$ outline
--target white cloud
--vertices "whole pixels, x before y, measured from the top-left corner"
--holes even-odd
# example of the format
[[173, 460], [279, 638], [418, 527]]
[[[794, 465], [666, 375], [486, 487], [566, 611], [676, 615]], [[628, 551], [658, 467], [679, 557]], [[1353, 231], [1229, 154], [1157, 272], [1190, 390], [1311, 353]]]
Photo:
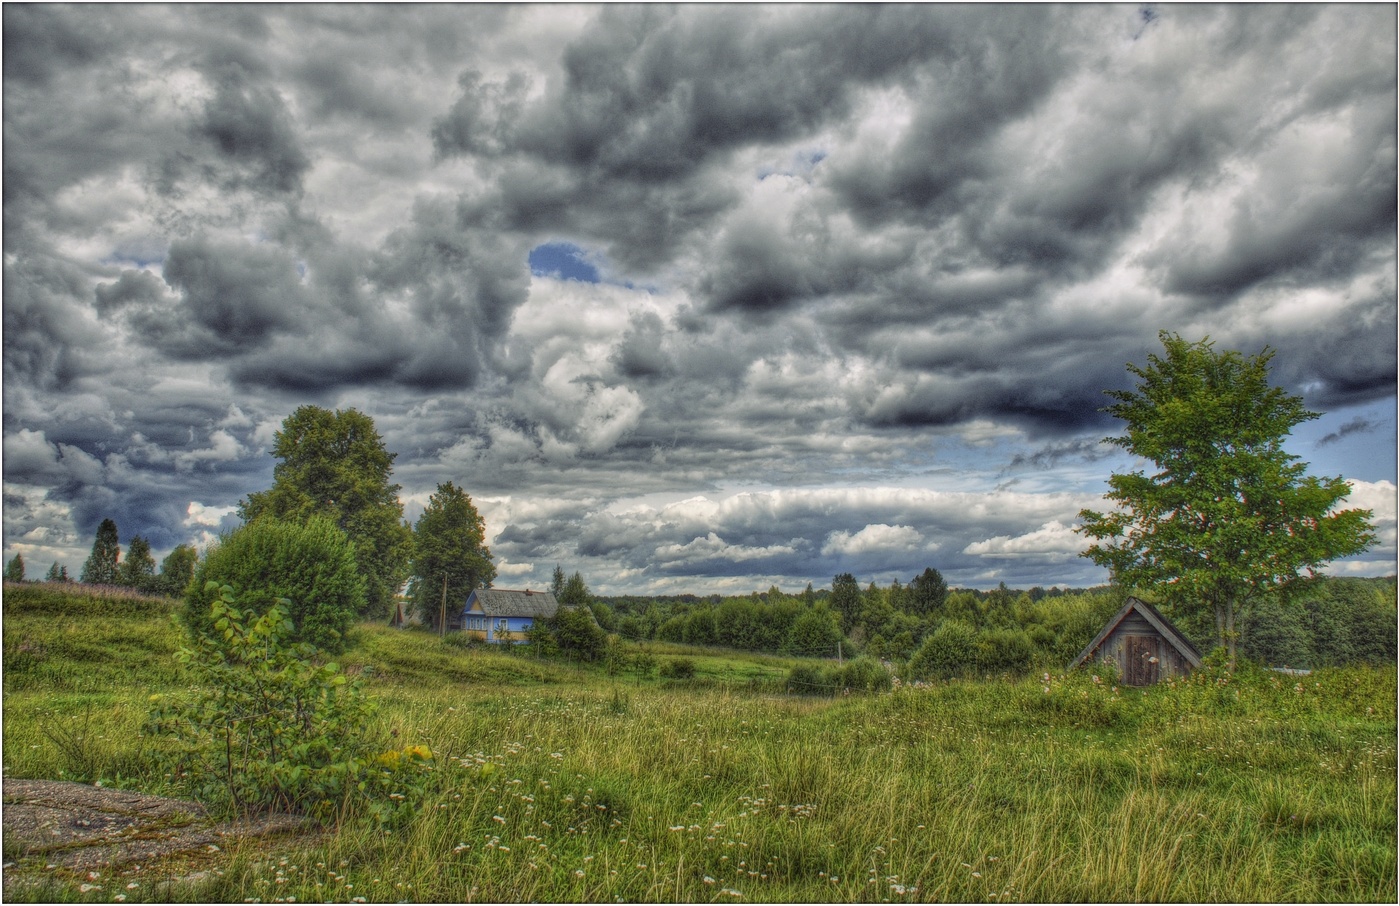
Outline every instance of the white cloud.
[[656, 548], [655, 557], [667, 568], [676, 568], [710, 561], [743, 562], [768, 559], [795, 553], [797, 540], [787, 544], [777, 544], [764, 547], [757, 547], [728, 544], [713, 531], [704, 537], [697, 537], [685, 544], [669, 544]]
[[245, 452], [243, 446], [227, 430], [219, 429], [211, 433], [208, 447], [201, 449], [179, 453], [175, 458], [177, 465], [184, 469], [191, 469], [202, 463], [232, 462], [240, 458]]
[[1039, 556], [1047, 557], [1077, 554], [1086, 547], [1084, 540], [1074, 532], [1073, 528], [1058, 521], [1050, 521], [1035, 531], [1017, 536], [1001, 535], [968, 545], [963, 551], [970, 555], [1004, 557]]
[[925, 546], [923, 536], [913, 527], [901, 525], [893, 526], [881, 523], [868, 525], [855, 534], [844, 531], [831, 532], [822, 548], [822, 555], [860, 555], [878, 552], [900, 551], [907, 552], [924, 548], [931, 551], [939, 547], [936, 543]]

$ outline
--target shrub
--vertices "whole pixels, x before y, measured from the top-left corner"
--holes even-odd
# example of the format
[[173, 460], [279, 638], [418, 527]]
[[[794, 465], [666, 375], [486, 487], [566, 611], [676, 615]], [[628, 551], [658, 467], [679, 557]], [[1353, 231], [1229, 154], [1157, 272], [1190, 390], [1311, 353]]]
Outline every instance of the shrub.
[[694, 661], [688, 658], [671, 658], [662, 663], [659, 670], [659, 674], [662, 678], [673, 679], [691, 679], [695, 676], [696, 668]]
[[838, 646], [842, 639], [838, 616], [823, 604], [809, 609], [794, 621], [787, 637], [784, 648], [787, 652], [796, 654], [825, 656], [837, 654]]
[[218, 639], [210, 614], [221, 586], [227, 585], [238, 591], [243, 611], [266, 613], [279, 598], [289, 602], [290, 640], [307, 643], [332, 654], [345, 648], [345, 636], [365, 602], [365, 584], [357, 570], [353, 548], [346, 535], [329, 520], [317, 518], [301, 525], [263, 517], [238, 528], [211, 547], [197, 567], [182, 616], [191, 633]]
[[841, 686], [840, 678], [836, 669], [828, 667], [820, 663], [799, 663], [790, 670], [787, 681], [788, 691], [796, 694], [813, 695], [833, 695]]
[[569, 606], [561, 605], [554, 616], [548, 622], [559, 651], [586, 661], [594, 661], [605, 655], [608, 640], [607, 633], [599, 626], [590, 610], [585, 606]]
[[633, 659], [632, 663], [639, 675], [644, 677], [649, 676], [658, 669], [658, 664], [656, 656], [648, 651], [640, 651]]
[[870, 692], [889, 691], [892, 687], [893, 677], [887, 668], [873, 657], [863, 656], [847, 663], [839, 672], [839, 681], [841, 686], [855, 691]]
[[977, 632], [970, 624], [957, 619], [944, 621], [935, 632], [926, 638], [909, 663], [910, 673], [913, 679], [946, 678], [965, 674], [976, 666], [977, 648]]
[[1018, 629], [991, 629], [977, 636], [975, 662], [979, 671], [992, 674], [1005, 673], [1020, 674], [1030, 669], [1035, 660], [1035, 646], [1026, 632]]
[[154, 696], [145, 734], [156, 740], [156, 754], [200, 801], [219, 810], [248, 814], [274, 809], [303, 811], [323, 821], [335, 817], [348, 800], [367, 803], [369, 816], [382, 825], [407, 816], [424, 785], [431, 753], [420, 745], [374, 755], [364, 730], [373, 710], [358, 681], [349, 682], [334, 663], [316, 664], [314, 647], [293, 641], [288, 603], [280, 600], [260, 616], [237, 608], [232, 587], [207, 589], [215, 598], [208, 617], [219, 640], [201, 633], [175, 657], [190, 672], [191, 690], [186, 696]]

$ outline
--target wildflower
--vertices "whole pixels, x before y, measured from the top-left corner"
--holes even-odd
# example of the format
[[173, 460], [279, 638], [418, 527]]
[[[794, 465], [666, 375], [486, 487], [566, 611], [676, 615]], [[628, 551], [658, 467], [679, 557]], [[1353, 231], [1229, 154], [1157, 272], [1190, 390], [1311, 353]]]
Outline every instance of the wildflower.
[[576, 869], [573, 873], [576, 878], [582, 878], [585, 876], [585, 872], [581, 869]]
[[99, 885], [87, 883], [84, 883], [79, 885], [79, 891], [82, 893], [87, 893], [96, 890], [100, 890], [103, 888]]
[[715, 879], [707, 875], [703, 877], [703, 883], [707, 885], [713, 885], [716, 883]]

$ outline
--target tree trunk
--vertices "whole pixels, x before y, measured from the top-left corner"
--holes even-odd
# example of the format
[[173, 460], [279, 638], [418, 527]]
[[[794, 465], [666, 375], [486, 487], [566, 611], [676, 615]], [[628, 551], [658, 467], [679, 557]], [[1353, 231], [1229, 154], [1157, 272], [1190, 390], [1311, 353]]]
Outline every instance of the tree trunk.
[[1227, 604], [1226, 628], [1227, 646], [1227, 668], [1230, 673], [1234, 673], [1236, 665], [1237, 633], [1235, 629], [1235, 612], [1234, 601], [1230, 600]]

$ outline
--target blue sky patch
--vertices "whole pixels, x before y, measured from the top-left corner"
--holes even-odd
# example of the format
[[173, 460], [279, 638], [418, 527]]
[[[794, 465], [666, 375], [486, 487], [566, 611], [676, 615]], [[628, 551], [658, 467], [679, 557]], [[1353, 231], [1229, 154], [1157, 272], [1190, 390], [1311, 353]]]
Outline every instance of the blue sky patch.
[[573, 244], [565, 242], [553, 242], [538, 246], [529, 253], [528, 262], [532, 275], [552, 277], [567, 280], [578, 280], [582, 282], [597, 283], [601, 280], [598, 269], [588, 260], [588, 252]]

